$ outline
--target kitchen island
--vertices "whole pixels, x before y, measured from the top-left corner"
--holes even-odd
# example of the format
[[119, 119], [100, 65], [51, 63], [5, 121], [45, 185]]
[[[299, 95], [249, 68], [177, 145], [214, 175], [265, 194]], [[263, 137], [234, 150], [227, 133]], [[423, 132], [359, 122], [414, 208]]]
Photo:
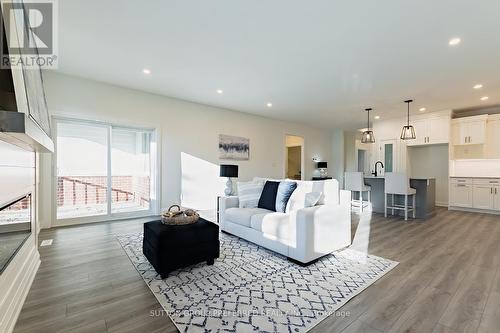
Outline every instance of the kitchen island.
[[[416, 218], [421, 219], [429, 218], [435, 214], [435, 178], [410, 178], [410, 187], [416, 189]], [[364, 176], [365, 184], [371, 186], [371, 191], [372, 211], [378, 213], [384, 213], [384, 198], [385, 178], [382, 176]], [[395, 195], [394, 201], [398, 205], [404, 205], [404, 195]], [[395, 214], [400, 215], [404, 215], [404, 211], [399, 210], [395, 210]], [[391, 206], [391, 195], [388, 195], [388, 206]], [[391, 210], [388, 208], [388, 215], [392, 214]], [[411, 206], [411, 201], [409, 198], [409, 202]], [[410, 211], [409, 216], [412, 214]]]

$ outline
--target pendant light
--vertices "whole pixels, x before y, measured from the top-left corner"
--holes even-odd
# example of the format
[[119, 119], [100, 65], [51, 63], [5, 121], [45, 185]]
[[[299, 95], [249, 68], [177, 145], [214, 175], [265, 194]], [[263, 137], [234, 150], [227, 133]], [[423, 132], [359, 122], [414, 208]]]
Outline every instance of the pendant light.
[[411, 140], [416, 139], [416, 136], [414, 128], [409, 122], [409, 111], [410, 103], [414, 101], [412, 100], [406, 100], [405, 103], [407, 103], [407, 125], [403, 126], [400, 138], [402, 139], [400, 140]]
[[361, 142], [364, 143], [375, 143], [375, 138], [372, 130], [370, 130], [370, 112], [372, 109], [370, 108], [365, 109], [365, 112], [366, 110], [368, 115], [367, 120], [367, 129], [362, 133], [362, 137]]

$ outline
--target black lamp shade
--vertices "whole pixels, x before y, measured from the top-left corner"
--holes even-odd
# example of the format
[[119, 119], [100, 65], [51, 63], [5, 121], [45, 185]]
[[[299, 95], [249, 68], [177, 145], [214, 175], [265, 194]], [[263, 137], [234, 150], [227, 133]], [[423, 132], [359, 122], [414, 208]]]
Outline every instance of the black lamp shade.
[[238, 165], [220, 165], [220, 177], [226, 177], [237, 178], [238, 176]]
[[327, 167], [327, 162], [317, 162], [317, 168], [320, 169], [326, 169]]

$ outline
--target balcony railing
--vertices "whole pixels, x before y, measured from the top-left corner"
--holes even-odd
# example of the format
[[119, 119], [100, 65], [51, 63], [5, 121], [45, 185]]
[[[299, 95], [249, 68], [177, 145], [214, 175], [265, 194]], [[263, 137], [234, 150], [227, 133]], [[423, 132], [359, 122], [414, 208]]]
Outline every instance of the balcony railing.
[[[86, 216], [96, 214], [102, 214], [106, 213], [107, 191], [107, 177], [103, 176], [58, 176], [57, 193], [58, 218], [77, 217], [82, 214]], [[111, 191], [112, 211], [124, 211], [143, 210], [149, 208], [150, 199], [149, 195], [150, 191], [150, 182], [149, 177], [125, 176], [111, 177], [112, 183]]]

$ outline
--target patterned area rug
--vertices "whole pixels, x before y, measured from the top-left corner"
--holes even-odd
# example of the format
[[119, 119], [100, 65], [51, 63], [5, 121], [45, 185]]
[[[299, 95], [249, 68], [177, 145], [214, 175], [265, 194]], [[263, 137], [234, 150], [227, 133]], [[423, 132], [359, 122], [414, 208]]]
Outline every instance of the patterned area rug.
[[221, 255], [211, 267], [203, 263], [173, 272], [163, 281], [142, 253], [142, 233], [140, 234], [117, 236], [120, 243], [136, 268], [180, 332], [306, 332], [330, 315], [346, 315], [337, 310], [352, 298], [396, 266], [397, 262], [347, 249], [332, 254], [307, 267], [302, 267], [288, 261], [285, 257], [236, 237], [225, 234], [220, 234], [221, 248]]

